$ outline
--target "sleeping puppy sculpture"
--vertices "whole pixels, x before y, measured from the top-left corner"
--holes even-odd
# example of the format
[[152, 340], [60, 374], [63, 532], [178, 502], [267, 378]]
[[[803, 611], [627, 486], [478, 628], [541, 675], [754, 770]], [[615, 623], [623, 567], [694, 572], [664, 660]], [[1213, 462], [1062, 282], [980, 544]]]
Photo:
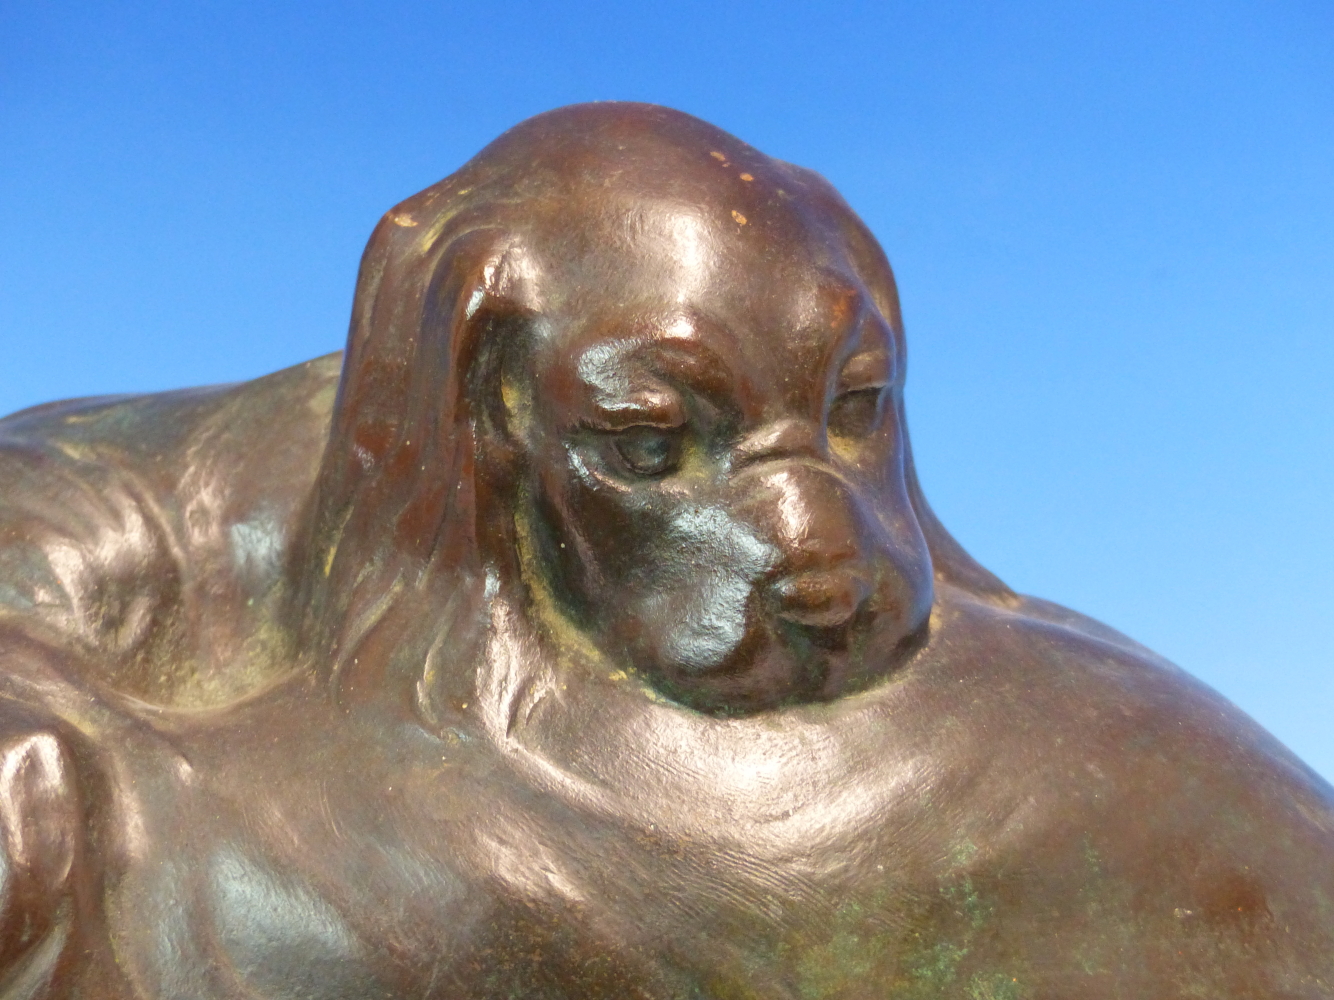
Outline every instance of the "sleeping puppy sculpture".
[[1334, 996], [1334, 792], [1229, 703], [1121, 634], [1047, 602], [1018, 596], [969, 558], [930, 512], [914, 474], [903, 414], [904, 340], [893, 276], [876, 240], [821, 177], [766, 156], [695, 118], [655, 106], [608, 103], [559, 109], [518, 125], [449, 178], [393, 208], [378, 225], [362, 261], [347, 352], [240, 385], [50, 404], [0, 420], [0, 978], [3, 997], [539, 1000], [822, 1000], [826, 998], [1310, 998]]

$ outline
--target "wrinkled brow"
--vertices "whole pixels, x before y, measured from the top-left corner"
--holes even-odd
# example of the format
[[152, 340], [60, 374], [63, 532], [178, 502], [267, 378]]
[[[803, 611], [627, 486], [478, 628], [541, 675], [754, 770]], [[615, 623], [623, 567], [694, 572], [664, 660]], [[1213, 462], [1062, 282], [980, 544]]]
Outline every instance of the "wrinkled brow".
[[832, 359], [836, 368], [848, 363], [849, 359], [876, 356], [882, 356], [891, 373], [898, 367], [897, 344], [891, 327], [872, 301], [859, 295], [856, 303], [857, 307], [850, 320], [839, 332], [839, 337]]
[[732, 368], [723, 356], [698, 340], [682, 338], [656, 338], [646, 342], [635, 352], [637, 361], [649, 370], [672, 383], [711, 399], [729, 398], [735, 393], [737, 384]]
[[900, 366], [893, 332], [871, 295], [842, 275], [830, 273], [817, 285], [806, 292], [798, 309], [804, 315], [800, 333], [796, 339], [810, 343], [816, 353], [808, 361], [817, 380], [893, 382]]
[[675, 387], [688, 390], [711, 400], [731, 400], [737, 389], [737, 381], [731, 364], [719, 353], [696, 338], [692, 332], [689, 336], [671, 335], [645, 336], [610, 342], [586, 351], [578, 366], [582, 382], [601, 392], [629, 391], [638, 376], [647, 375]]

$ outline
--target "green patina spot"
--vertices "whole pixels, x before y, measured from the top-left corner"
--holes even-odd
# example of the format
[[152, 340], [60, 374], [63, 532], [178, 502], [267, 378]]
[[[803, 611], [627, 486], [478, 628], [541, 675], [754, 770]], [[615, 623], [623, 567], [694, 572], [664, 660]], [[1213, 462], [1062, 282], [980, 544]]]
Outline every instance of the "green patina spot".
[[971, 1000], [1020, 1000], [1022, 993], [1017, 979], [1001, 973], [979, 974], [971, 978], [966, 992]]
[[966, 839], [952, 846], [949, 857], [949, 862], [953, 868], [963, 868], [978, 854], [978, 847], [970, 840]]
[[1108, 872], [1105, 859], [1094, 846], [1091, 835], [1085, 834], [1080, 843], [1085, 873], [1079, 894], [1089, 926], [1101, 928], [1095, 936], [1082, 936], [1071, 956], [1086, 975], [1115, 975], [1123, 971], [1122, 963], [1126, 955], [1133, 954], [1143, 931], [1136, 918], [1131, 889]]
[[1085, 834], [1082, 841], [1083, 856], [1085, 864], [1091, 878], [1096, 879], [1101, 879], [1103, 875], [1102, 859], [1097, 851], [1093, 846], [1089, 835]]
[[980, 928], [994, 912], [994, 907], [981, 899], [970, 876], [966, 876], [952, 884], [942, 887], [942, 894], [967, 918], [970, 931]]
[[827, 943], [804, 954], [798, 968], [800, 993], [808, 1000], [814, 1000], [837, 995], [864, 978], [872, 971], [873, 954], [862, 942], [860, 936], [840, 930]]
[[932, 988], [945, 986], [953, 983], [957, 977], [959, 964], [969, 951], [967, 946], [961, 947], [950, 942], [938, 942], [929, 951], [922, 962], [913, 968], [910, 973], [913, 978]]
[[971, 956], [976, 967], [976, 951], [996, 916], [996, 904], [964, 870], [976, 857], [978, 850], [970, 841], [963, 841], [954, 848], [949, 857], [952, 868], [957, 874], [940, 879], [938, 890], [939, 897], [953, 918], [954, 933], [942, 933], [927, 940], [921, 940], [915, 955], [905, 960], [906, 977], [890, 995], [903, 1000], [959, 995], [960, 985], [971, 1000], [1016, 1000], [1023, 995], [1017, 978], [1005, 972], [994, 970], [975, 972], [964, 982], [959, 982], [967, 973], [965, 966]]
[[972, 842], [964, 840], [956, 844], [945, 859], [947, 866], [933, 893], [919, 897], [914, 929], [906, 928], [900, 920], [884, 921], [879, 915], [903, 911], [903, 892], [884, 891], [842, 903], [832, 915], [819, 941], [792, 939], [772, 957], [790, 968], [801, 1000], [837, 1000], [866, 996], [869, 990], [889, 1000], [936, 1000], [943, 997], [957, 997], [961, 1000], [1019, 1000], [1027, 995], [1014, 971], [998, 967], [988, 960], [1000, 904], [986, 881], [971, 871], [981, 851]]

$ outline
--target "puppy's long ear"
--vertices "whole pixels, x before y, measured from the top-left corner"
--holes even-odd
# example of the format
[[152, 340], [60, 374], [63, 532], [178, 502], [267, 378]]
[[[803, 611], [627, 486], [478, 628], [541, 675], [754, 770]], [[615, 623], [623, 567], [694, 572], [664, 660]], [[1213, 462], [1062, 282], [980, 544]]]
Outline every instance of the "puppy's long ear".
[[[963, 588], [986, 600], [1011, 606], [1018, 598], [1001, 580], [973, 559], [937, 518], [924, 496], [915, 468], [901, 394], [897, 404], [904, 445], [903, 463], [909, 501], [927, 543], [935, 579]], [[813, 199], [820, 202], [830, 218], [837, 220], [841, 235], [858, 261], [874, 301], [893, 333], [899, 358], [907, 359], [907, 347], [896, 281], [889, 261], [877, 239], [824, 178], [798, 169], [798, 173], [807, 181]]]
[[471, 402], [479, 455], [492, 455], [495, 463], [514, 465], [522, 461], [525, 454], [532, 420], [531, 397], [533, 332], [538, 322], [536, 310], [506, 295], [491, 292], [480, 304], [473, 318], [475, 350], [466, 373], [467, 392]]
[[308, 639], [317, 650], [329, 642], [346, 650], [349, 630], [365, 630], [355, 625], [405, 586], [417, 586], [425, 575], [477, 578], [482, 569], [477, 536], [478, 492], [473, 402], [468, 379], [495, 310], [479, 308], [491, 299], [507, 236], [492, 212], [456, 204], [444, 182], [393, 209], [380, 221], [363, 258], [349, 339], [331, 430], [316, 488], [307, 542], [301, 549], [297, 598]]
[[947, 530], [926, 501], [910, 454], [907, 459], [908, 498], [912, 503], [914, 513], [925, 537], [937, 579], [972, 592], [985, 600], [1008, 606], [1016, 604], [1019, 599], [1002, 580], [970, 555]]

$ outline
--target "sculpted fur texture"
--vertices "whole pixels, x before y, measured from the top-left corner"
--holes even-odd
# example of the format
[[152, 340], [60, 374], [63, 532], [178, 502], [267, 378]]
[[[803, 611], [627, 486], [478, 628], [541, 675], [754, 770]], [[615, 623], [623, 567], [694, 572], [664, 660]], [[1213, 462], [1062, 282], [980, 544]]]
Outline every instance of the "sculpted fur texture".
[[914, 472], [903, 407], [906, 349], [895, 281], [879, 244], [827, 182], [678, 111], [611, 102], [560, 109], [519, 124], [448, 178], [390, 210], [376, 228], [363, 258], [346, 352], [239, 385], [50, 404], [0, 420], [0, 980], [4, 997], [618, 999], [1325, 997], [1334, 994], [1334, 791], [1231, 705], [1133, 641], [1060, 606], [1015, 594], [963, 552], [930, 511]]

